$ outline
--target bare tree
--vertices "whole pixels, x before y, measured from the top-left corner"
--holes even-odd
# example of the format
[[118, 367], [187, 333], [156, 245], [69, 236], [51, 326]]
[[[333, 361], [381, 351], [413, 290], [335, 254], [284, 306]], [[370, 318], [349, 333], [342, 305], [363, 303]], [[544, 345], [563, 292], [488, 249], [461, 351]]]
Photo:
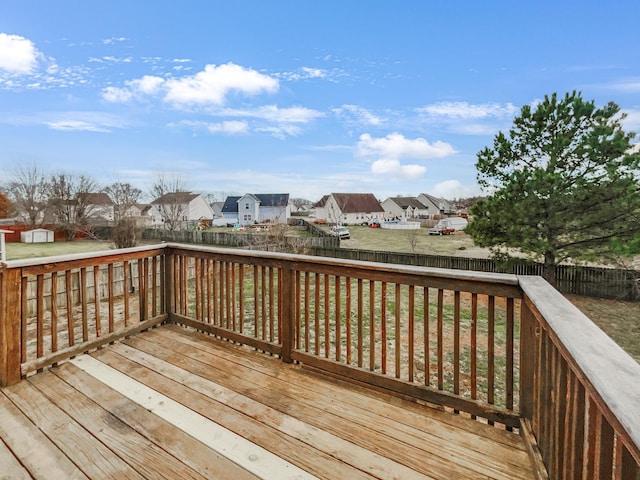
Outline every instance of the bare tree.
[[408, 229], [405, 234], [410, 247], [411, 253], [416, 253], [416, 250], [419, 238], [419, 229]]
[[187, 181], [179, 174], [168, 175], [163, 173], [158, 175], [155, 182], [152, 187], [151, 192], [153, 209], [158, 213], [164, 223], [164, 228], [173, 231], [178, 229], [182, 226], [184, 219], [188, 212], [186, 211], [187, 197], [191, 194], [187, 189]]
[[78, 231], [87, 230], [88, 220], [92, 212], [93, 208], [89, 202], [90, 194], [95, 192], [97, 187], [95, 181], [89, 177], [82, 175], [73, 175], [65, 173], [58, 173], [52, 175], [48, 183], [49, 203], [49, 207], [56, 222], [66, 231], [68, 240], [72, 240]]
[[118, 181], [104, 188], [104, 192], [108, 194], [114, 205], [114, 219], [116, 223], [119, 222], [127, 216], [127, 211], [132, 207], [139, 203], [139, 200], [142, 195], [142, 191], [128, 183]]
[[45, 214], [48, 198], [48, 182], [43, 172], [34, 164], [33, 165], [22, 167], [18, 169], [12, 174], [11, 179], [7, 187], [7, 191], [19, 215], [29, 226], [34, 227], [43, 223], [45, 219]]

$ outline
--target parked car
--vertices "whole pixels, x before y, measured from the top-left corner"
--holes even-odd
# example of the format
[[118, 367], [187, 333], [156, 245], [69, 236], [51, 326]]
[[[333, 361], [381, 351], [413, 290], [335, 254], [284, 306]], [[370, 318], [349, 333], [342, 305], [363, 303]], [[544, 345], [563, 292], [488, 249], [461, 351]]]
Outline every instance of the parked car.
[[441, 219], [434, 227], [429, 230], [429, 235], [447, 235], [452, 234], [459, 230], [463, 230], [467, 226], [468, 222], [465, 218], [459, 217], [451, 217], [449, 218]]
[[331, 235], [339, 237], [341, 239], [350, 239], [350, 233], [348, 229], [346, 227], [342, 226], [335, 226], [331, 228]]
[[428, 235], [449, 235], [455, 233], [456, 229], [455, 228], [447, 227], [446, 226], [437, 224], [437, 225], [430, 229], [428, 233], [430, 234]]

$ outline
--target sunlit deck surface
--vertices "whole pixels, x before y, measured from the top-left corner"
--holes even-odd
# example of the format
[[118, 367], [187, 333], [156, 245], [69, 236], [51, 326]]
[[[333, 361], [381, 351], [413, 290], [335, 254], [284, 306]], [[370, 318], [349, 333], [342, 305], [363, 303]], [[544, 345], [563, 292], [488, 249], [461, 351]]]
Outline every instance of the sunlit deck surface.
[[203, 478], [300, 478], [355, 479], [359, 478], [510, 479], [534, 478], [521, 436], [465, 417], [344, 382], [297, 365], [287, 364], [258, 352], [174, 325], [164, 325], [102, 348], [35, 375], [0, 392], [0, 478], [168, 478], [172, 479]]

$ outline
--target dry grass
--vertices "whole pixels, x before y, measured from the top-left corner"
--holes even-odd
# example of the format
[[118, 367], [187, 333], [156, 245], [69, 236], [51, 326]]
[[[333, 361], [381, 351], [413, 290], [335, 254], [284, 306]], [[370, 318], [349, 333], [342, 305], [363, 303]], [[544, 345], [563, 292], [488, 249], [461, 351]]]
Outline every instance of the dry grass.
[[35, 243], [31, 244], [25, 243], [6, 243], [7, 255], [7, 260], [11, 260], [31, 258], [36, 258], [69, 254], [109, 250], [114, 248], [113, 241], [79, 240], [78, 241], [45, 243]]

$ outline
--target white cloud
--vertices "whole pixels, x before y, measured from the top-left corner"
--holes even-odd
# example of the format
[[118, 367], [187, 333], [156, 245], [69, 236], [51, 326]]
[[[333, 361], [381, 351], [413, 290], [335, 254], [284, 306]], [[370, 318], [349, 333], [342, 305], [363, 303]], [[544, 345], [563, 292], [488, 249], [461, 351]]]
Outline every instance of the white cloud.
[[398, 133], [392, 133], [383, 138], [372, 138], [370, 134], [361, 134], [356, 151], [356, 156], [372, 159], [371, 172], [380, 175], [388, 175], [392, 177], [414, 179], [423, 176], [426, 171], [426, 166], [415, 164], [402, 164], [401, 160], [407, 158], [424, 160], [424, 159], [445, 157], [456, 153], [452, 146], [444, 142], [438, 141], [432, 144], [421, 138], [411, 140]]
[[440, 141], [431, 144], [423, 138], [407, 139], [402, 135], [397, 133], [392, 133], [383, 138], [372, 138], [370, 134], [365, 134], [361, 135], [357, 147], [357, 155], [367, 157], [374, 156], [378, 156], [390, 158], [414, 158], [418, 159], [439, 158], [451, 155], [457, 152], [450, 144]]
[[263, 92], [273, 93], [279, 89], [278, 80], [251, 69], [246, 69], [231, 62], [220, 66], [212, 65], [207, 65], [204, 70], [194, 75], [177, 79], [173, 78], [166, 80], [165, 84], [167, 91], [165, 100], [176, 105], [221, 105], [225, 103], [227, 95], [232, 92], [241, 93], [247, 95], [255, 95]]
[[[184, 108], [195, 105], [206, 106], [221, 106], [225, 104], [229, 95], [233, 93], [248, 95], [254, 95], [262, 93], [273, 93], [278, 90], [279, 84], [277, 80], [254, 70], [241, 67], [232, 63], [228, 63], [220, 66], [208, 65], [201, 71], [191, 76], [163, 78], [158, 76], [146, 75], [138, 79], [130, 80], [125, 82], [125, 87], [108, 87], [103, 90], [102, 95], [105, 100], [111, 102], [125, 102], [145, 96], [159, 96], [177, 108]], [[183, 63], [189, 60], [174, 59]]]
[[119, 42], [123, 42], [127, 40], [125, 37], [111, 37], [113, 38], [108, 38], [103, 40], [103, 44], [108, 45], [115, 44], [113, 43]]
[[266, 105], [268, 106], [263, 106], [254, 111], [252, 115], [267, 120], [279, 123], [307, 123], [316, 118], [324, 116], [324, 113], [304, 107], [297, 106], [286, 108], [280, 108], [275, 105]]
[[371, 171], [373, 174], [384, 175], [388, 175], [392, 177], [401, 178], [413, 179], [422, 177], [425, 173], [427, 169], [423, 166], [414, 164], [402, 165], [398, 159], [392, 158], [382, 158], [373, 162], [371, 166]]
[[125, 88], [107, 87], [103, 89], [102, 94], [103, 99], [109, 102], [114, 103], [125, 103], [129, 101], [133, 98], [133, 93], [129, 90]]
[[283, 139], [289, 136], [295, 136], [299, 135], [303, 131], [300, 127], [293, 125], [276, 125], [272, 126], [259, 127], [255, 130], [259, 132], [269, 133], [274, 137], [279, 139]]
[[437, 184], [429, 191], [434, 195], [438, 197], [449, 199], [470, 197], [480, 195], [481, 191], [478, 185], [463, 185], [459, 180], [447, 180]]
[[89, 122], [78, 120], [62, 120], [58, 121], [46, 122], [44, 123], [54, 130], [65, 131], [85, 131], [106, 133], [110, 131], [109, 129], [105, 128]]
[[208, 125], [208, 130], [213, 133], [218, 133], [216, 132], [231, 134], [238, 134], [247, 132], [248, 128], [248, 123], [241, 121], [226, 121], [222, 122]]
[[34, 45], [32, 41], [20, 36], [0, 33], [0, 69], [15, 74], [31, 74], [37, 65], [37, 59], [40, 54]]
[[640, 132], [640, 110], [633, 110], [627, 109], [623, 111], [628, 115], [622, 122], [625, 130], [627, 131]]
[[145, 75], [139, 79], [131, 80], [133, 81], [126, 82], [133, 90], [145, 94], [152, 95], [160, 91], [160, 87], [162, 86], [165, 81], [163, 78], [155, 76]]
[[611, 90], [620, 92], [625, 93], [636, 93], [640, 92], [640, 78], [632, 78], [601, 85], [598, 86], [606, 90]]
[[185, 120], [176, 124], [172, 123], [167, 126], [184, 126], [189, 127], [195, 130], [204, 130], [210, 133], [239, 134], [246, 133], [249, 128], [249, 123], [242, 121], [226, 121], [215, 123], [216, 122], [193, 121]]
[[345, 104], [338, 108], [332, 109], [333, 113], [340, 118], [346, 120], [351, 123], [372, 126], [380, 126], [385, 120], [375, 115], [365, 108], [355, 105]]
[[496, 103], [475, 104], [470, 104], [466, 102], [442, 102], [415, 109], [419, 113], [437, 117], [446, 117], [460, 119], [474, 119], [494, 117], [500, 118], [513, 116], [518, 112], [518, 108], [510, 103], [501, 105]]
[[286, 80], [291, 81], [297, 81], [301, 80], [310, 79], [320, 78], [322, 79], [327, 78], [328, 74], [326, 70], [317, 68], [305, 67], [301, 67], [298, 71], [294, 72], [286, 72], [279, 75], [281, 77]]

